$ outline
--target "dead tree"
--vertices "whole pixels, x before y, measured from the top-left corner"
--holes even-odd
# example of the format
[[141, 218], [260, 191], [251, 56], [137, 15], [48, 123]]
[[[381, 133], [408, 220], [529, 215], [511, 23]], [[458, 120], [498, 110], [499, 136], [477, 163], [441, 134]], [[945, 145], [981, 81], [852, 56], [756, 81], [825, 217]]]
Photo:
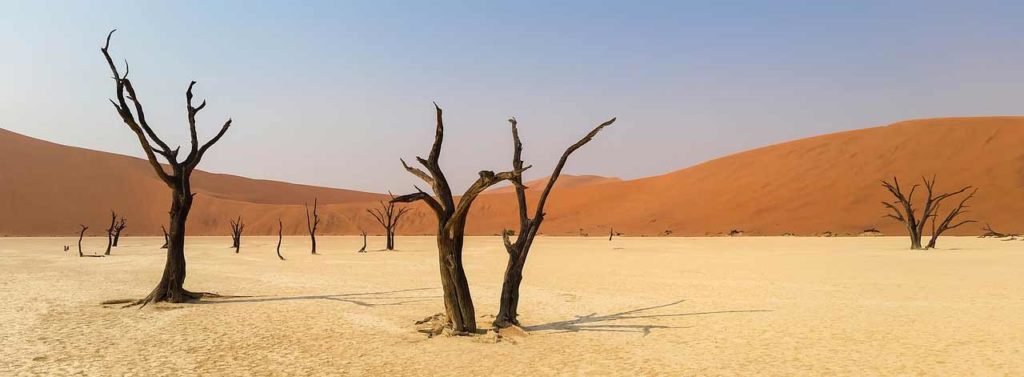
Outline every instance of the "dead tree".
[[[201, 298], [204, 294], [185, 290], [183, 286], [186, 276], [186, 264], [184, 250], [187, 218], [193, 204], [194, 195], [192, 191], [190, 179], [193, 172], [209, 149], [221, 139], [231, 126], [231, 118], [226, 121], [215, 136], [204, 144], [200, 144], [196, 126], [196, 115], [207, 106], [205, 100], [197, 106], [193, 105], [193, 88], [196, 82], [192, 81], [188, 86], [185, 94], [191, 146], [183, 160], [179, 158], [180, 147], [172, 148], [159, 137], [148, 124], [141, 101], [128, 77], [128, 69], [126, 64], [124, 76], [120, 73], [109, 53], [109, 42], [114, 31], [110, 31], [102, 51], [114, 79], [116, 100], [110, 101], [123, 121], [136, 136], [156, 176], [170, 188], [172, 197], [169, 214], [168, 248], [165, 266], [160, 280], [154, 289], [144, 298], [132, 304], [144, 306], [150, 302], [168, 301], [177, 303]], [[165, 170], [157, 156], [163, 158], [170, 171]]]
[[609, 241], [612, 241], [613, 239], [614, 233], [614, 229], [612, 228], [610, 228], [609, 235]]
[[167, 249], [168, 247], [169, 240], [169, 236], [165, 227], [161, 225], [161, 228], [163, 232], [165, 241], [163, 245], [162, 244], [161, 249]]
[[82, 248], [82, 240], [84, 236], [84, 234], [88, 228], [88, 227], [84, 225], [80, 225], [81, 227], [80, 236], [78, 242], [78, 251], [79, 257], [102, 257], [105, 255], [88, 254], [88, 255], [83, 253]]
[[[385, 229], [386, 243], [386, 250], [394, 250], [394, 236], [401, 217], [409, 211], [409, 208], [396, 208], [395, 202], [389, 201], [387, 203], [380, 201], [380, 208], [368, 209], [366, 211], [371, 214], [378, 223]], [[394, 199], [393, 194], [390, 198]]]
[[113, 242], [113, 238], [114, 230], [116, 226], [117, 217], [116, 213], [112, 209], [111, 216], [112, 216], [110, 224], [107, 230], [107, 234], [108, 242], [106, 250], [104, 255], [109, 256], [110, 254]]
[[[514, 175], [510, 180], [515, 188], [519, 215], [519, 227], [516, 240], [512, 241], [508, 232], [503, 232], [503, 240], [508, 256], [508, 260], [503, 283], [499, 311], [493, 323], [495, 327], [502, 328], [519, 324], [517, 320], [520, 284], [523, 278], [523, 270], [533, 242], [545, 217], [544, 207], [551, 192], [571, 154], [589, 142], [604, 128], [614, 123], [617, 119], [613, 118], [597, 126], [578, 141], [566, 149], [559, 160], [537, 202], [533, 218], [529, 217], [525, 187], [522, 181], [523, 162], [521, 157], [523, 148], [518, 132], [517, 121], [513, 118], [509, 120], [511, 126], [514, 146], [512, 162]], [[608, 240], [612, 239], [611, 232]]]
[[[969, 207], [966, 203], [973, 198], [978, 189], [974, 189], [960, 201], [954, 209], [950, 211], [942, 221], [936, 224], [937, 216], [932, 216], [931, 223], [931, 237], [926, 247], [927, 249], [935, 248], [938, 237], [947, 230], [956, 228], [962, 225], [976, 222], [973, 220], [955, 220], [961, 215], [967, 212]], [[939, 205], [936, 205], [936, 212], [939, 212]]]
[[994, 231], [988, 223], [987, 222], [983, 230], [987, 231], [978, 238], [985, 238], [989, 237], [998, 238], [1003, 238], [1008, 237], [1008, 235]]
[[307, 228], [311, 239], [311, 254], [315, 255], [317, 254], [316, 231], [318, 227], [320, 220], [318, 213], [318, 205], [317, 200], [318, 199], [314, 198], [314, 205], [312, 215], [310, 214], [308, 205], [305, 205], [306, 211]]
[[[891, 202], [883, 201], [883, 205], [892, 212], [884, 216], [902, 222], [907, 228], [911, 242], [911, 250], [923, 250], [921, 241], [926, 223], [937, 216], [938, 208], [944, 200], [969, 190], [972, 186], [967, 186], [952, 192], [936, 194], [934, 189], [935, 177], [930, 178], [922, 178], [927, 194], [923, 207], [920, 213], [914, 208], [913, 197], [916, 190], [920, 185], [915, 184], [907, 194], [903, 192], [896, 177], [890, 182], [883, 180], [881, 185], [894, 196], [895, 200]], [[960, 213], [966, 200], [973, 196], [973, 191], [951, 214], [950, 223]], [[937, 239], [937, 234], [932, 236]]]
[[361, 234], [363, 239], [363, 244], [362, 248], [357, 252], [362, 253], [368, 252], [366, 251], [367, 245], [367, 232], [366, 232], [363, 230], [361, 230]]
[[239, 216], [237, 220], [229, 220], [230, 225], [232, 230], [232, 246], [235, 250], [236, 254], [239, 253], [240, 247], [240, 243], [241, 235], [244, 229], [244, 224], [240, 216]]
[[119, 239], [122, 232], [126, 227], [126, 219], [122, 216], [114, 228], [114, 232], [112, 246], [114, 247], [118, 247]]
[[438, 251], [443, 297], [448, 324], [457, 334], [476, 332], [476, 315], [463, 265], [462, 256], [465, 226], [471, 206], [479, 194], [496, 183], [510, 179], [514, 176], [513, 172], [495, 173], [491, 171], [480, 171], [478, 179], [464, 192], [457, 205], [439, 162], [444, 135], [444, 129], [441, 109], [435, 104], [436, 119], [435, 138], [427, 159], [418, 156], [416, 160], [428, 170], [426, 171], [410, 166], [401, 160], [403, 166], [406, 170], [431, 186], [434, 195], [428, 194], [417, 187], [417, 192], [393, 198], [391, 202], [409, 203], [419, 201], [424, 201], [437, 217], [438, 230], [436, 237]]
[[277, 255], [281, 261], [286, 259], [281, 255], [280, 249], [282, 241], [283, 228], [283, 224], [279, 218], [279, 238], [276, 251], [277, 251]]

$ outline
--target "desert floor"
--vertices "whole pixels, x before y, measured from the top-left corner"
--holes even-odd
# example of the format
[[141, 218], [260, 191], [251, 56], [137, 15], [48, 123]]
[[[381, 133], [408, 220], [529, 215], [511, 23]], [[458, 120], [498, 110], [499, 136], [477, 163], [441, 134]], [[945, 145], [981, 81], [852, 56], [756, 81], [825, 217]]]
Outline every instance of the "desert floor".
[[[162, 238], [128, 238], [107, 258], [77, 258], [73, 238], [0, 238], [0, 375], [489, 375], [947, 375], [1024, 375], [1024, 242], [952, 237], [941, 240], [939, 251], [909, 251], [904, 238], [630, 238], [539, 238], [533, 249], [522, 290], [521, 319], [530, 335], [503, 338], [496, 344], [494, 335], [426, 338], [413, 323], [442, 309], [433, 237], [398, 237], [399, 251], [357, 254], [361, 237], [320, 237], [320, 256], [309, 255], [307, 237], [286, 237], [280, 262], [274, 253], [276, 237], [245, 237], [240, 255], [232, 251], [228, 237], [189, 238], [187, 289], [250, 297], [213, 299], [194, 304], [157, 304], [140, 310], [101, 306], [103, 300], [140, 297], [155, 285], [163, 265]], [[497, 236], [468, 238], [465, 258], [481, 327], [496, 311], [506, 255]], [[102, 251], [106, 238], [85, 239], [86, 251]], [[380, 237], [370, 239], [372, 250], [383, 243]]]

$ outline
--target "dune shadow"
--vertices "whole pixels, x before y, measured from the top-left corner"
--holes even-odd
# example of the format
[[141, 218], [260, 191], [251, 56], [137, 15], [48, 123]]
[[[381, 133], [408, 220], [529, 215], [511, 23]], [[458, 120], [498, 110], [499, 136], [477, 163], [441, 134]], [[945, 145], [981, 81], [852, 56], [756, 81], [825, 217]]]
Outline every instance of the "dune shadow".
[[393, 306], [436, 299], [443, 297], [439, 295], [424, 296], [420, 295], [403, 295], [403, 293], [418, 292], [440, 289], [441, 288], [417, 288], [389, 291], [322, 295], [282, 296], [253, 296], [237, 299], [229, 297], [200, 301], [196, 304], [210, 305], [276, 302], [291, 301], [308, 301], [323, 300], [349, 303], [364, 307]]
[[654, 319], [722, 314], [771, 312], [774, 310], [760, 309], [711, 311], [663, 314], [645, 314], [648, 312], [677, 305], [683, 303], [685, 298], [671, 303], [630, 310], [612, 314], [600, 315], [593, 313], [581, 316], [577, 315], [575, 319], [524, 327], [526, 331], [535, 332], [550, 331], [554, 333], [579, 332], [633, 332], [640, 333], [644, 336], [649, 335], [653, 329], [679, 329], [684, 327], [662, 325], [646, 323], [642, 324], [606, 324], [609, 322], [642, 319]]

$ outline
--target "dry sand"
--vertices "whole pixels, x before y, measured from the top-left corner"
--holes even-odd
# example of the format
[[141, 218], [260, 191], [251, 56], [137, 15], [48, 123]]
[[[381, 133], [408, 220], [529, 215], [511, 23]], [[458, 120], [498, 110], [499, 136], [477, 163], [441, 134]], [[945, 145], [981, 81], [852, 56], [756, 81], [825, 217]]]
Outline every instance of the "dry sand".
[[[188, 242], [189, 289], [252, 297], [209, 300], [198, 304], [159, 304], [140, 310], [102, 307], [101, 300], [143, 296], [155, 283], [163, 263], [160, 238], [127, 238], [108, 258], [79, 258], [61, 249], [71, 238], [0, 238], [0, 375], [494, 375], [1024, 375], [1024, 278], [1024, 243], [972, 238], [943, 238], [937, 251], [911, 252], [903, 238], [662, 238], [540, 238], [535, 245], [522, 290], [522, 321], [531, 334], [494, 343], [494, 336], [427, 338], [415, 331], [414, 321], [442, 310], [433, 237], [399, 237], [397, 252], [355, 253], [362, 241], [355, 237], [322, 237], [320, 256], [310, 256], [306, 238], [286, 238], [283, 253], [289, 260], [277, 261], [273, 248], [277, 238], [245, 237], [241, 254], [231, 252], [229, 239], [193, 237]], [[495, 313], [505, 256], [497, 237], [468, 238], [465, 260], [482, 325]], [[106, 239], [86, 239], [86, 250], [102, 250]], [[371, 249], [383, 242], [375, 237]]]

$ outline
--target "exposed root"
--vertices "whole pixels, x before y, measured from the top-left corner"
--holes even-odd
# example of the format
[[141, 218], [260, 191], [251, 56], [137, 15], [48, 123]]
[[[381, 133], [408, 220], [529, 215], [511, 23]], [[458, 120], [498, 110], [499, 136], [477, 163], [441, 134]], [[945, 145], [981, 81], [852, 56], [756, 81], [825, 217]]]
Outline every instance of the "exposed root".
[[129, 308], [138, 306], [140, 310], [152, 302], [169, 302], [178, 303], [199, 301], [203, 298], [244, 298], [253, 296], [225, 295], [209, 292], [194, 292], [182, 289], [181, 296], [182, 300], [173, 300], [165, 294], [161, 296], [157, 296], [161, 290], [159, 288], [152, 292], [145, 298], [136, 300], [132, 299], [119, 299], [104, 301], [101, 305], [109, 305], [126, 304], [121, 308]]

